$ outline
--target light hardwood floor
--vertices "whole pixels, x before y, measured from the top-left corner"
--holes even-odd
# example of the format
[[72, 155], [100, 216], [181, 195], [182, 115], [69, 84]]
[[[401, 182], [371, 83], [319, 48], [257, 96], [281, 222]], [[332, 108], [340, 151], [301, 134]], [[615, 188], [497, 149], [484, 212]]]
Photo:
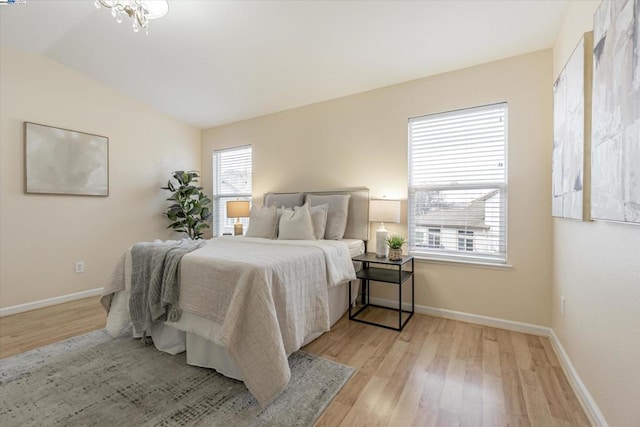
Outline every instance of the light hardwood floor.
[[[416, 314], [401, 333], [350, 321], [345, 316], [327, 333], [303, 349], [356, 368], [356, 372], [319, 419], [317, 426], [517, 426], [583, 426], [590, 425], [559, 365], [548, 339], [519, 333]], [[106, 316], [95, 297], [24, 313], [0, 318], [0, 359], [103, 327]], [[379, 311], [377, 320], [384, 320], [387, 312]]]
[[100, 304], [98, 297], [93, 297], [79, 300], [0, 318], [0, 358], [5, 358], [39, 347], [93, 331], [104, 327], [106, 322], [106, 313]]

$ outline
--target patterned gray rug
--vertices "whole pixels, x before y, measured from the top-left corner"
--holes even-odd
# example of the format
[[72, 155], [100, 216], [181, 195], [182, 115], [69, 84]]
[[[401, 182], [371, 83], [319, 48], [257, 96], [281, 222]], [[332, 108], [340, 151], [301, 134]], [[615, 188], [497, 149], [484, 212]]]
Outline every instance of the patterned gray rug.
[[3, 427], [56, 425], [69, 426], [305, 426], [312, 425], [353, 373], [353, 369], [302, 351], [295, 352], [289, 359], [292, 377], [288, 390], [263, 411], [241, 381], [229, 379], [212, 370], [186, 365], [184, 353], [173, 357], [131, 338], [112, 339], [104, 330], [91, 333], [0, 361], [0, 423]]

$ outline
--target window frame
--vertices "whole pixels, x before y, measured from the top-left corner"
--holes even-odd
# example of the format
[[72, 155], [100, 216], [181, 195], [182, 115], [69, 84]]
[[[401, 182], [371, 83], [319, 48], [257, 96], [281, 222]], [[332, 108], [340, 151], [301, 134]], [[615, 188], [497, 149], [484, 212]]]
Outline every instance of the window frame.
[[[227, 148], [213, 151], [213, 156], [212, 160], [213, 164], [212, 207], [212, 230], [214, 236], [218, 236], [228, 232], [233, 232], [233, 224], [236, 218], [227, 218], [226, 213], [226, 209], [222, 209], [222, 214], [220, 215], [220, 208], [219, 204], [223, 201], [228, 199], [233, 200], [248, 200], [251, 204], [252, 200], [252, 182], [250, 184], [251, 192], [221, 193], [222, 180], [221, 179], [221, 160], [219, 154], [250, 149], [250, 159], [249, 163], [251, 171], [250, 175], [252, 181], [253, 171], [253, 150], [251, 144], [245, 145]], [[243, 223], [243, 228], [245, 232], [248, 226], [249, 218], [240, 218], [240, 222]]]
[[[474, 231], [465, 229], [462, 230], [458, 229], [457, 232], [457, 237], [458, 251], [463, 252], [474, 252]], [[468, 248], [471, 247], [471, 249]]]
[[[507, 101], [491, 104], [436, 113], [410, 118], [408, 122], [408, 233], [409, 253], [417, 259], [420, 259], [459, 263], [511, 267], [508, 263], [508, 170], [509, 108]], [[488, 181], [464, 184], [456, 184], [412, 185], [412, 175], [414, 171], [412, 161], [412, 125], [414, 121], [430, 117], [461, 114], [466, 111], [470, 113], [479, 112], [485, 109], [489, 110], [497, 108], [503, 108], [504, 127], [503, 149], [503, 181]], [[480, 190], [478, 189], [497, 190], [498, 202], [502, 208], [498, 213], [499, 224], [497, 231], [499, 245], [503, 251], [492, 254], [476, 252], [476, 233], [472, 236], [464, 236], [465, 244], [470, 237], [474, 251], [463, 250], [446, 250], [442, 244], [445, 234], [441, 225], [441, 248], [434, 248], [429, 245], [429, 230], [438, 226], [434, 225], [423, 226], [417, 231], [417, 220], [414, 205], [416, 201], [416, 193], [421, 191]], [[417, 233], [427, 233], [426, 245], [420, 245], [415, 241]], [[447, 234], [447, 238], [451, 240], [451, 234]]]
[[[427, 227], [427, 248], [440, 248], [442, 244], [441, 242], [442, 234], [442, 227]], [[433, 239], [433, 244], [432, 242]]]

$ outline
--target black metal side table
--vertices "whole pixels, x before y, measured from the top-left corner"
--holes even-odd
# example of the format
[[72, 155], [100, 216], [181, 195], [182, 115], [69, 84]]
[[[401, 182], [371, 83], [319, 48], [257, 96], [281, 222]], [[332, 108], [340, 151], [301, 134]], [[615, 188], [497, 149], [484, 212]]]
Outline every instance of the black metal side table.
[[[356, 312], [352, 312], [353, 308], [351, 290], [351, 286], [349, 286], [349, 319], [364, 323], [398, 331], [401, 331], [414, 313], [415, 307], [415, 301], [414, 259], [411, 255], [403, 257], [402, 260], [394, 261], [384, 258], [377, 257], [375, 253], [366, 253], [352, 258], [353, 261], [363, 263], [363, 268], [357, 274], [357, 278], [361, 279], [362, 291], [362, 305]], [[370, 281], [381, 282], [396, 285], [398, 290], [398, 309], [376, 305], [370, 303]], [[356, 317], [369, 307], [375, 307], [398, 312], [398, 328], [394, 327], [357, 318]], [[407, 279], [411, 279], [411, 311], [402, 310], [402, 285]], [[388, 268], [372, 267], [371, 264], [390, 266], [394, 268]], [[404, 266], [410, 263], [411, 271], [406, 270]], [[403, 321], [403, 313], [407, 313], [410, 315]]]

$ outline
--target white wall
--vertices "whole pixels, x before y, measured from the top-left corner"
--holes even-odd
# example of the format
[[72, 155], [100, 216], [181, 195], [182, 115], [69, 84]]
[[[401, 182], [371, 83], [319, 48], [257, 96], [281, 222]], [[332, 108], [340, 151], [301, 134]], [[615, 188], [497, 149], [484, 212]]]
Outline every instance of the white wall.
[[[333, 189], [343, 187], [368, 186], [372, 197], [407, 198], [407, 118], [426, 114], [507, 101], [509, 106], [509, 218], [508, 237], [510, 269], [495, 269], [437, 263], [418, 262], [416, 268], [416, 304], [466, 312], [546, 326], [550, 325], [551, 261], [550, 174], [552, 128], [551, 119], [552, 56], [550, 50], [546, 50], [329, 101], [207, 130], [203, 132], [202, 167], [206, 189], [211, 192], [213, 150], [248, 144], [253, 145], [253, 195], [259, 200], [266, 191], [291, 191]], [[406, 224], [385, 224], [390, 231], [406, 233]], [[374, 232], [368, 248], [375, 248]], [[381, 292], [379, 296], [391, 298], [395, 295]], [[406, 219], [406, 203], [402, 213]]]
[[[160, 214], [168, 203], [159, 187], [165, 184], [171, 171], [184, 168], [199, 169], [201, 131], [182, 123], [43, 57], [2, 48], [0, 55], [0, 306], [4, 308], [102, 287], [109, 276], [120, 253], [134, 242], [174, 236], [165, 228], [168, 223]], [[24, 194], [24, 152], [23, 121], [28, 121], [101, 135], [109, 137], [109, 169], [110, 193], [108, 197], [95, 197]], [[85, 261], [86, 273], [74, 274], [74, 263], [77, 259]]]
[[[553, 222], [553, 254], [552, 328], [569, 356], [576, 370], [610, 426], [640, 426], [640, 226], [599, 221], [585, 222], [555, 218]], [[582, 35], [593, 28], [593, 14], [601, 1], [571, 1], [554, 47], [554, 77], [559, 74]], [[559, 306], [560, 296], [565, 296], [566, 314], [561, 316]]]

